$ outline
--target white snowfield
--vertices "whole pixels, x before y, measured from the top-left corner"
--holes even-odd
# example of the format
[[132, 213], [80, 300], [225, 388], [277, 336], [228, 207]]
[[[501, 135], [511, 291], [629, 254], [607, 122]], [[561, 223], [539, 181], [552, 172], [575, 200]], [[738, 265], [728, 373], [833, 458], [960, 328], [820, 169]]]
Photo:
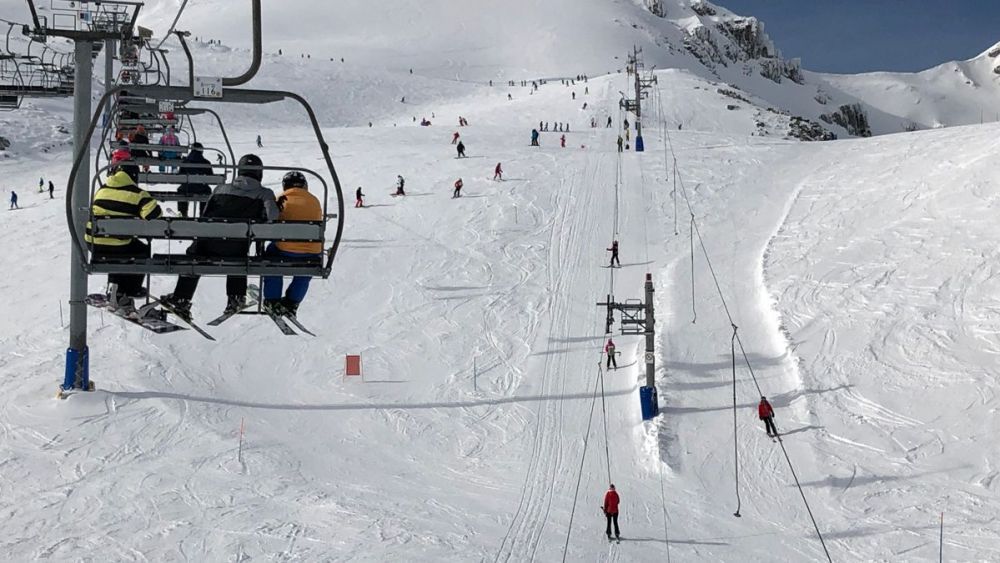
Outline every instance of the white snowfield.
[[[64, 215], [69, 152], [59, 128], [70, 120], [67, 105], [53, 100], [0, 116], [0, 133], [16, 142], [0, 161], [3, 203], [16, 188], [21, 210], [0, 213], [0, 291], [7, 297], [0, 320], [0, 561], [820, 561], [826, 558], [780, 446], [785, 448], [833, 561], [929, 561], [938, 558], [939, 521], [944, 513], [944, 559], [951, 561], [999, 560], [1000, 305], [995, 298], [998, 125], [984, 125], [817, 144], [782, 140], [786, 119], [753, 105], [731, 112], [714, 84], [687, 70], [658, 71], [658, 88], [644, 107], [646, 153], [616, 153], [622, 75], [568, 87], [551, 82], [537, 91], [457, 82], [396, 69], [316, 71], [322, 61], [290, 63], [272, 56], [251, 86], [299, 89], [318, 108], [347, 199], [345, 237], [330, 280], [315, 280], [298, 317], [320, 337], [285, 337], [264, 317], [237, 317], [214, 329], [215, 344], [190, 331], [157, 336], [95, 309], [89, 312], [91, 373], [98, 391], [53, 399], [64, 372], [69, 255]], [[621, 367], [601, 374], [605, 297], [641, 298], [647, 272], [656, 285], [659, 418], [642, 422], [637, 388], [644, 383], [643, 337], [615, 335]], [[320, 167], [320, 154], [299, 110], [282, 106], [224, 112], [237, 153], [258, 152], [267, 164]], [[610, 481], [621, 493], [622, 544], [607, 544], [600, 504]], [[207, 322], [224, 308], [223, 281], [205, 278], [195, 298], [194, 317]], [[197, 45], [197, 57], [217, 72], [242, 71], [245, 53]], [[773, 403], [782, 444], [767, 439], [755, 410], [762, 391]], [[541, 133], [541, 148], [527, 146], [538, 121], [570, 123], [570, 133]], [[343, 378], [344, 354], [363, 354], [364, 379]], [[695, 236], [692, 284], [691, 218], [686, 192], [719, 286]], [[734, 396], [732, 321], [754, 371], [737, 355]], [[605, 269], [613, 239], [620, 240], [622, 269]], [[218, 147], [220, 134], [199, 120], [199, 141]], [[56, 181], [56, 201], [36, 191], [39, 176]], [[456, 160], [451, 135], [459, 130], [470, 158]], [[390, 198], [397, 173], [407, 177], [406, 198]], [[175, 280], [157, 277], [152, 291], [167, 294]], [[366, 193], [366, 209], [352, 208], [357, 186]], [[674, 156], [686, 190], [674, 192]], [[452, 183], [464, 179], [463, 197], [451, 199]], [[773, 136], [753, 136], [762, 117]], [[505, 181], [491, 180], [500, 161]]]
[[816, 74], [809, 77], [858, 98], [883, 113], [881, 127], [891, 127], [892, 118], [906, 127], [922, 129], [1000, 121], [1000, 42], [973, 58], [965, 61], [952, 61], [918, 73], [879, 72], [850, 75]]

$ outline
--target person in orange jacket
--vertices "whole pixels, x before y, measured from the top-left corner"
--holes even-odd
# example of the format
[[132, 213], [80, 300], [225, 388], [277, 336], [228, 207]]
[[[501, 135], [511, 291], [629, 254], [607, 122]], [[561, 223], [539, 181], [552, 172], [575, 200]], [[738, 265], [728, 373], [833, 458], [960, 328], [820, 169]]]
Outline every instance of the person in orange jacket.
[[460, 197], [460, 193], [463, 186], [463, 182], [461, 178], [460, 178], [455, 182], [454, 187], [453, 198], [455, 198]]
[[620, 531], [618, 523], [619, 507], [620, 499], [614, 485], [611, 484], [609, 490], [606, 492], [602, 508], [607, 520], [606, 534], [610, 542], [612, 535], [612, 523], [614, 527], [615, 539], [620, 540]]
[[[305, 177], [301, 172], [292, 171], [285, 174], [282, 181], [284, 192], [278, 199], [280, 210], [279, 220], [288, 221], [323, 221], [323, 206], [316, 197], [308, 191], [308, 185]], [[309, 288], [311, 276], [294, 276], [282, 298], [283, 276], [264, 276], [262, 289], [264, 300], [263, 306], [270, 312], [294, 317]], [[323, 255], [322, 243], [317, 242], [278, 241], [270, 243], [264, 255], [304, 261], [321, 259]]]
[[761, 396], [761, 400], [758, 406], [758, 413], [760, 420], [764, 421], [766, 430], [769, 437], [776, 437], [778, 433], [773, 421], [774, 413], [773, 408], [767, 400], [765, 396]]

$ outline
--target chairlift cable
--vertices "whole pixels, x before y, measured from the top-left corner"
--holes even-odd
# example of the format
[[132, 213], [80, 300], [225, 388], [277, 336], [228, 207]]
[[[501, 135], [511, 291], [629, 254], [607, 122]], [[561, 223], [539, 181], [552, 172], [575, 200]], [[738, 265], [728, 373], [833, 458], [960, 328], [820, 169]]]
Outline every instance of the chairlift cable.
[[170, 36], [173, 32], [175, 27], [184, 11], [188, 3], [188, 0], [183, 0], [183, 1], [167, 33], [163, 37], [154, 49], [159, 49], [163, 44]]
[[[741, 354], [749, 370], [754, 384], [760, 393], [760, 386], [738, 332], [735, 330], [736, 326], [728, 306], [712, 261], [697, 223], [695, 212], [688, 191], [684, 182], [684, 178], [676, 164], [676, 153], [668, 127], [664, 127], [667, 137], [670, 153], [674, 160], [674, 170], [681, 187], [681, 191], [691, 216], [691, 224], [693, 235], [697, 236], [702, 253], [707, 263], [726, 315], [734, 329], [733, 342], [739, 345]], [[833, 562], [824, 539], [800, 483], [789, 455], [780, 436], [777, 440], [815, 531], [828, 561]]]

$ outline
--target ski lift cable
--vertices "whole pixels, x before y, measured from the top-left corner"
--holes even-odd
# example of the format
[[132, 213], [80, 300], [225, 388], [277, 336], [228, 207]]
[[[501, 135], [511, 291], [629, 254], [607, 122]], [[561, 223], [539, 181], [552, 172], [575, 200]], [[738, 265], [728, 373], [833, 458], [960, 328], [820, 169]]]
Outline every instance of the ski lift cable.
[[[693, 232], [697, 236], [702, 253], [707, 263], [726, 315], [734, 329], [734, 341], [739, 344], [741, 354], [747, 366], [755, 386], [760, 393], [762, 391], [740, 337], [736, 330], [737, 326], [729, 309], [717, 275], [696, 220], [696, 215], [682, 175], [676, 164], [676, 153], [668, 127], [664, 127], [669, 148], [675, 163], [675, 170], [681, 190], [692, 219]], [[789, 455], [780, 436], [777, 440], [804, 504], [820, 543], [828, 561], [833, 562], [824, 539], [800, 483]]]
[[571, 537], [576, 509], [578, 501], [580, 485], [582, 481], [582, 477], [589, 441], [598, 391], [601, 376], [600, 363], [600, 358], [598, 361], [598, 375], [594, 381], [594, 388], [589, 418], [586, 433], [584, 439], [584, 445], [581, 457], [568, 526], [566, 536], [562, 558], [563, 563], [567, 561], [568, 548]]
[[606, 401], [604, 383], [604, 371], [599, 364], [598, 366], [599, 374], [603, 422], [604, 428], [604, 435], [606, 460], [608, 479], [609, 484], [614, 482], [611, 475], [610, 458], [608, 432], [607, 416]]
[[183, 0], [183, 1], [169, 29], [154, 49], [159, 49], [163, 44], [170, 36], [173, 32], [175, 27], [184, 11], [187, 5], [189, 0]]

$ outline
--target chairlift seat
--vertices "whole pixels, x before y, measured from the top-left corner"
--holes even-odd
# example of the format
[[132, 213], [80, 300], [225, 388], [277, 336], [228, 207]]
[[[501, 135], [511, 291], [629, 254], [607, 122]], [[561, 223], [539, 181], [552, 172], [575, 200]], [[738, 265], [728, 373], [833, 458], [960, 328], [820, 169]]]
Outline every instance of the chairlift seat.
[[[162, 119], [158, 118], [146, 119], [141, 118], [137, 119], [130, 118], [128, 119], [120, 119], [116, 122], [120, 128], [143, 126], [147, 129], [156, 128], [166, 128], [172, 126], [176, 127], [178, 124], [178, 120]], [[130, 107], [128, 111], [133, 111]]]
[[[139, 166], [156, 166], [169, 164], [177, 167], [179, 159], [162, 159], [154, 156], [152, 157], [134, 157], [130, 159], [130, 162]], [[217, 165], [186, 163], [181, 162], [182, 165], [194, 168], [200, 168], [207, 171], [212, 166], [219, 166]], [[165, 150], [169, 152], [170, 149], [164, 149], [165, 145], [155, 145], [158, 147], [157, 151]], [[133, 148], [137, 146], [130, 144], [128, 148]], [[211, 151], [212, 149], [203, 149], [203, 151]], [[114, 150], [120, 147], [113, 145]]]
[[[171, 173], [143, 172], [139, 174], [138, 182], [142, 184], [202, 184], [217, 185], [226, 182], [226, 175], [181, 174], [179, 173]], [[178, 160], [162, 160], [157, 162], [157, 166], [162, 165], [177, 166], [183, 163]]]
[[94, 259], [89, 268], [92, 273], [101, 273], [112, 274], [125, 273], [159, 275], [234, 275], [265, 276], [269, 275], [323, 277], [329, 274], [319, 257], [314, 260], [290, 260], [277, 257], [248, 257], [244, 259], [195, 256], [184, 254], [154, 254], [152, 258], [100, 257]]
[[[165, 150], [169, 152], [174, 152], [180, 154], [188, 153], [191, 149], [190, 146], [182, 145], [170, 145], [129, 143], [128, 148], [132, 150], [161, 151]], [[109, 140], [109, 146], [113, 149], [118, 148], [119, 140]], [[157, 161], [148, 165], [158, 165], [162, 163], [161, 161]]]
[[[97, 236], [128, 236], [152, 240], [201, 240], [302, 241], [323, 243], [325, 234], [325, 222], [279, 222], [269, 223], [240, 220], [193, 218], [163, 218], [149, 221], [133, 218], [108, 218], [92, 217], [92, 229]], [[156, 254], [151, 258], [136, 258], [108, 256], [92, 256], [89, 269], [93, 273], [136, 273], [170, 275], [278, 275], [324, 277], [328, 275], [321, 257], [313, 259], [287, 259], [269, 256], [255, 256], [228, 258], [182, 254]]]
[[211, 195], [212, 194], [185, 194], [172, 191], [148, 191], [151, 197], [160, 202], [192, 202], [196, 203], [207, 202]]
[[92, 221], [92, 228], [97, 236], [129, 236], [157, 240], [187, 240], [210, 239], [235, 240], [242, 239], [272, 241], [323, 242], [325, 235], [325, 222], [276, 221], [271, 223], [242, 220], [207, 218], [162, 218], [154, 220], [147, 220], [125, 217], [112, 217], [108, 218], [94, 217]]
[[0, 94], [33, 97], [61, 97], [73, 94], [73, 88], [27, 85], [8, 85], [0, 85]]

